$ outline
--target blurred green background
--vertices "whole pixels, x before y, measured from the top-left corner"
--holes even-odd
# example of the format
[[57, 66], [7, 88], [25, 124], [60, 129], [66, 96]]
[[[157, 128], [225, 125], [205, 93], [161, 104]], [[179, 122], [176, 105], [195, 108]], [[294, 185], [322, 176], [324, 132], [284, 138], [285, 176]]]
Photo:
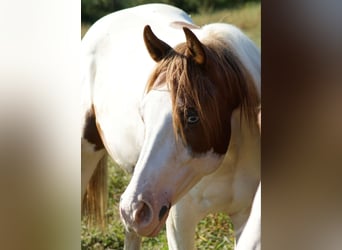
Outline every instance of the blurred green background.
[[189, 13], [200, 13], [218, 10], [226, 8], [236, 7], [244, 4], [248, 2], [255, 2], [260, 3], [260, 0], [164, 0], [160, 1], [142, 0], [81, 0], [82, 18], [82, 22], [86, 22], [91, 23], [97, 20], [101, 17], [109, 13], [122, 9], [131, 7], [142, 4], [158, 2], [173, 5], [178, 7]]

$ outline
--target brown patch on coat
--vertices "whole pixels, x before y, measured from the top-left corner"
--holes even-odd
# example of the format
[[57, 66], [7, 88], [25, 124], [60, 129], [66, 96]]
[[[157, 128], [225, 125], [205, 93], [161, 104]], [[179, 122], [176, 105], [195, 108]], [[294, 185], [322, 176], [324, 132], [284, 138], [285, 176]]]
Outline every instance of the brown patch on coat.
[[94, 149], [97, 151], [102, 149], [104, 148], [104, 144], [103, 143], [96, 124], [96, 119], [93, 105], [92, 108], [88, 111], [86, 116], [86, 120], [83, 132], [83, 138], [87, 140], [89, 142], [95, 145]]

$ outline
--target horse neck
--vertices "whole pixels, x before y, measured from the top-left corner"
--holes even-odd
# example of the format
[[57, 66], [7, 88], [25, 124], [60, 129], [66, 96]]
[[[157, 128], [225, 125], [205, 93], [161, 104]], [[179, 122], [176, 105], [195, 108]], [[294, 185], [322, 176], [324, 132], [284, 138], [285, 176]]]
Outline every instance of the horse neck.
[[222, 176], [227, 175], [230, 179], [239, 172], [248, 173], [254, 175], [260, 175], [260, 135], [258, 130], [256, 121], [251, 126], [248, 122], [247, 119], [240, 108], [238, 108], [233, 111], [231, 119], [231, 137], [227, 152], [222, 163], [217, 172], [218, 175]]

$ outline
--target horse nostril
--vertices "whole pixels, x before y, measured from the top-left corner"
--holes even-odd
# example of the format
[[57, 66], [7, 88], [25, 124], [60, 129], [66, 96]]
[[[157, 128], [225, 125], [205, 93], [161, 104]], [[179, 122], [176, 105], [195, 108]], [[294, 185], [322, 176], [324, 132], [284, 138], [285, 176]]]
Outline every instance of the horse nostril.
[[159, 220], [160, 222], [168, 210], [168, 207], [164, 205], [164, 207], [163, 205], [159, 213]]
[[136, 211], [134, 216], [136, 223], [141, 224], [147, 224], [151, 221], [152, 217], [152, 210], [151, 206], [147, 203], [143, 202], [141, 202], [138, 207]]

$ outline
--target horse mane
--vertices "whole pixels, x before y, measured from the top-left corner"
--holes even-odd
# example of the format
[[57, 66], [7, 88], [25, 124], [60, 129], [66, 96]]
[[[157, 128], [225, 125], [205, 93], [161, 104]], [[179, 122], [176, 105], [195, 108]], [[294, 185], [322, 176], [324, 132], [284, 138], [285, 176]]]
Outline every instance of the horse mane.
[[[214, 141], [228, 139], [228, 142], [221, 143], [215, 151], [219, 151], [219, 153], [225, 153], [229, 144], [230, 134], [230, 124], [231, 114], [233, 110], [240, 107], [244, 116], [250, 126], [256, 126], [258, 106], [260, 105], [260, 100], [252, 77], [235, 54], [233, 49], [224, 41], [209, 39], [203, 42], [207, 60], [205, 65], [199, 65], [190, 58], [188, 49], [185, 43], [182, 43], [177, 46], [163, 59], [157, 64], [148, 81], [146, 88], [147, 93], [159, 85], [167, 83], [170, 91], [172, 102], [172, 108], [173, 126], [176, 136], [180, 135], [187, 143], [185, 134], [186, 128], [185, 121], [188, 107], [196, 109], [203, 128], [201, 135], [208, 145]], [[228, 132], [222, 133], [229, 128], [229, 138], [221, 138]]]

